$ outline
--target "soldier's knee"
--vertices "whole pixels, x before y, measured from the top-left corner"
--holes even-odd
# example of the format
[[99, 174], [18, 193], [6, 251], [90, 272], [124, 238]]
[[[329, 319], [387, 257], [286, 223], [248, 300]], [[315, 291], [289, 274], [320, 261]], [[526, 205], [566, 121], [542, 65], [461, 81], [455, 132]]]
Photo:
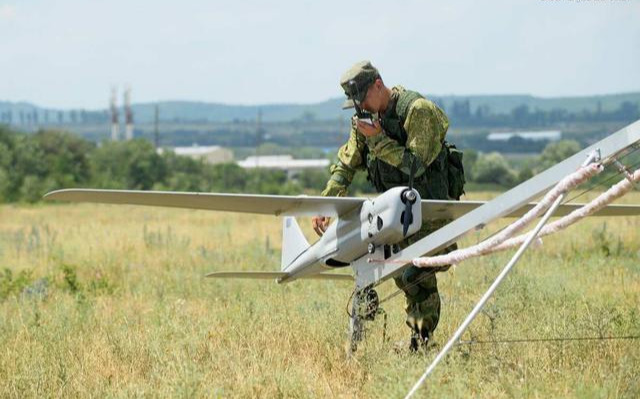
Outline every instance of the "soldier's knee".
[[405, 295], [414, 302], [421, 302], [433, 291], [437, 292], [437, 281], [434, 272], [431, 270], [419, 268], [412, 266], [407, 268], [406, 268], [402, 274], [394, 279], [397, 287], [404, 291]]

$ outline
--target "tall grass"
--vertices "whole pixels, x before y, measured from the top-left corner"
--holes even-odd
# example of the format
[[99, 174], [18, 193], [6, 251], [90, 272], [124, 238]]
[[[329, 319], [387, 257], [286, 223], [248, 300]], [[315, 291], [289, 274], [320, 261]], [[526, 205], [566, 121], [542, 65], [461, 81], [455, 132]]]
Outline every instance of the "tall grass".
[[[404, 325], [403, 301], [400, 296], [383, 305], [388, 315], [387, 341], [383, 341], [383, 323], [379, 319], [369, 325], [368, 336], [352, 361], [345, 358], [347, 318], [345, 310], [352, 287], [350, 283], [301, 281], [279, 286], [269, 281], [213, 280], [201, 277], [212, 270], [278, 270], [281, 219], [190, 210], [79, 204], [0, 207], [0, 397], [82, 396], [263, 397], [395, 397], [404, 395], [500, 270], [510, 254], [501, 254], [465, 263], [438, 277], [443, 304], [441, 321], [434, 338], [435, 344], [426, 355], [410, 355], [406, 349], [396, 350], [395, 340], [408, 347], [408, 330]], [[640, 334], [640, 217], [613, 219], [592, 218], [546, 241], [542, 248], [528, 252], [463, 338], [495, 341], [508, 338], [602, 337]], [[426, 383], [421, 395], [445, 397], [640, 397], [640, 340], [617, 340], [469, 345], [459, 345]], [[468, 235], [462, 244], [470, 244], [500, 227], [492, 225], [487, 231]], [[382, 297], [396, 290], [390, 282], [378, 287]], [[309, 222], [302, 220], [306, 233], [312, 238]], [[624, 201], [640, 203], [640, 194]]]

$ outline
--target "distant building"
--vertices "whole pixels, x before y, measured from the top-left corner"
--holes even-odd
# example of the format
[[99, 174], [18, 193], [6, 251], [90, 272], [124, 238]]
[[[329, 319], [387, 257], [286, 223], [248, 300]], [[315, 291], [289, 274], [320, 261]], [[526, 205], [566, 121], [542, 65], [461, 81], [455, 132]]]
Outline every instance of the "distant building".
[[290, 155], [280, 155], [276, 156], [251, 156], [242, 161], [238, 161], [238, 165], [246, 169], [253, 169], [257, 168], [286, 171], [290, 177], [295, 175], [306, 169], [325, 169], [330, 165], [330, 161], [327, 159], [295, 159]]
[[[201, 146], [196, 145], [188, 147], [175, 147], [170, 149], [177, 155], [186, 156], [198, 160], [204, 160], [204, 163], [213, 164], [233, 162], [234, 158], [231, 150], [218, 146]], [[163, 154], [163, 149], [161, 148], [157, 150], [159, 154]]]
[[535, 141], [539, 141], [543, 140], [550, 141], [556, 141], [560, 140], [562, 136], [562, 132], [557, 130], [550, 130], [546, 131], [529, 131], [507, 132], [493, 132], [488, 135], [487, 139], [491, 141], [506, 141], [513, 137], [521, 137], [519, 138]]

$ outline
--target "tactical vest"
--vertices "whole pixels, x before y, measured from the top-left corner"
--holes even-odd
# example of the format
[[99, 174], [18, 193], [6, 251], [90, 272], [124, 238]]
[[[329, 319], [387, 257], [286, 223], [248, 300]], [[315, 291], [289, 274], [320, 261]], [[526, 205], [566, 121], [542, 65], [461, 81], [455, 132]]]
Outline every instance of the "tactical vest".
[[[449, 144], [445, 141], [440, 152], [432, 163], [427, 166], [425, 173], [415, 179], [414, 186], [420, 194], [422, 199], [459, 199], [464, 192], [463, 186], [465, 182], [462, 164], [462, 152], [456, 149], [454, 145]], [[418, 99], [423, 98], [419, 93], [412, 91], [400, 90], [395, 105], [395, 111], [382, 116], [380, 121], [384, 134], [396, 141], [401, 145], [405, 147], [408, 135], [403, 126], [411, 104]], [[382, 192], [397, 186], [404, 186], [408, 184], [409, 177], [399, 169], [377, 158], [365, 148], [368, 174], [368, 179], [375, 187], [378, 192]]]

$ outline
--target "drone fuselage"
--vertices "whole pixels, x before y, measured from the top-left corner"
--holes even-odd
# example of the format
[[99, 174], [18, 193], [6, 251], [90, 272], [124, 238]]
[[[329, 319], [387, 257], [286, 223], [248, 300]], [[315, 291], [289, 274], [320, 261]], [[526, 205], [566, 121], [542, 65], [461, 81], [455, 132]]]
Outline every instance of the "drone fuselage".
[[[333, 222], [318, 241], [304, 250], [287, 265], [283, 264], [283, 269], [288, 275], [279, 279], [278, 282], [288, 282], [300, 277], [319, 273], [331, 269], [350, 266], [352, 262], [383, 246], [396, 244], [419, 230], [422, 224], [422, 219], [419, 193], [406, 187], [394, 187], [374, 199], [364, 201], [361, 206], [345, 214]], [[410, 222], [405, 236], [403, 232], [404, 213], [407, 207], [407, 196], [411, 197], [410, 205]], [[300, 228], [296, 225], [291, 227], [291, 219], [285, 221], [285, 231], [283, 235], [283, 253], [289, 237], [286, 232], [286, 228]]]

